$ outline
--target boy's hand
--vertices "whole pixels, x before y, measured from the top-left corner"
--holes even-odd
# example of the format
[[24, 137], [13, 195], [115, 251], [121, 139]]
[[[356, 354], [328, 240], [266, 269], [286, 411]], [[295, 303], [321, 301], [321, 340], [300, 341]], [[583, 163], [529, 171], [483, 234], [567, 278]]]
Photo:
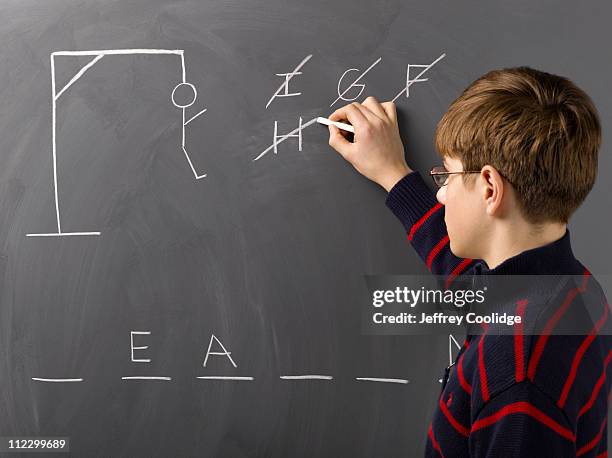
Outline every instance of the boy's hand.
[[380, 185], [388, 192], [399, 180], [412, 171], [405, 162], [404, 149], [399, 133], [395, 104], [391, 101], [380, 104], [373, 96], [366, 98], [363, 104], [356, 102], [343, 106], [329, 116], [330, 120], [344, 122], [348, 121], [355, 129], [354, 142], [349, 142], [346, 138], [347, 131], [342, 131], [335, 126], [330, 125], [329, 145], [339, 152], [361, 174]]

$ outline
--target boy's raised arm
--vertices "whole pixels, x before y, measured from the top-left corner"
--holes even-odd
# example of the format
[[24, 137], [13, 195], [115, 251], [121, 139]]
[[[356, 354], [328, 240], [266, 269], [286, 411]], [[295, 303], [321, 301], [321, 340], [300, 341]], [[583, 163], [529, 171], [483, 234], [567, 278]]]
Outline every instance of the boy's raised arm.
[[434, 194], [425, 183], [418, 171], [412, 171], [397, 182], [388, 193], [386, 204], [401, 222], [406, 230], [408, 239], [419, 255], [433, 274], [446, 276], [448, 285], [456, 275], [465, 274], [474, 264], [474, 260], [467, 258], [460, 258], [454, 255], [450, 249], [449, 238], [444, 220], [444, 206], [437, 201]]
[[389, 192], [386, 202], [388, 206], [404, 225], [408, 234], [408, 239], [432, 273], [446, 277], [446, 286], [456, 276], [464, 273], [474, 265], [473, 260], [456, 257], [451, 253], [444, 215], [444, 206], [437, 201], [434, 193], [427, 186], [418, 172], [412, 171], [406, 163], [404, 149], [399, 133], [395, 104], [391, 102], [380, 103], [373, 97], [369, 97], [361, 104], [356, 102], [343, 106], [329, 116], [331, 121], [348, 121], [355, 129], [354, 142], [348, 141], [345, 132], [332, 125], [329, 126], [330, 135], [329, 144], [337, 151], [360, 173], [367, 178], [377, 183]]

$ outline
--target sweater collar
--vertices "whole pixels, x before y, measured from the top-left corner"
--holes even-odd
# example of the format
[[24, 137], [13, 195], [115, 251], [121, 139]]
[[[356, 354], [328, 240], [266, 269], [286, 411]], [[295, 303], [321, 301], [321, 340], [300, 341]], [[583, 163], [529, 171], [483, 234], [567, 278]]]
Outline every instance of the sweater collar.
[[527, 250], [505, 260], [493, 269], [489, 268], [484, 260], [480, 260], [475, 264], [474, 269], [475, 274], [480, 275], [555, 275], [560, 274], [573, 275], [582, 273], [581, 265], [574, 256], [571, 246], [569, 229], [566, 229], [564, 235], [559, 239], [542, 246]]

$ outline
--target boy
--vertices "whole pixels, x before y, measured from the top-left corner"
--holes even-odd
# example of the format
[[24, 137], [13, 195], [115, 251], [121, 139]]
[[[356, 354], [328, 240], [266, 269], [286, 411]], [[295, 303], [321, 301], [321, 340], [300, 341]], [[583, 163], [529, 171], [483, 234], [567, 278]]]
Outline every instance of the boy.
[[[528, 334], [519, 326], [512, 335], [494, 335], [487, 327], [481, 335], [468, 334], [442, 390], [428, 432], [426, 456], [462, 456], [607, 457], [607, 419], [610, 382], [606, 374], [612, 354], [612, 340], [603, 332], [608, 325], [609, 306], [597, 282], [572, 254], [567, 221], [593, 187], [597, 172], [597, 156], [601, 138], [599, 118], [590, 98], [568, 79], [524, 67], [492, 71], [477, 79], [453, 102], [437, 126], [435, 144], [444, 164], [430, 172], [439, 188], [435, 197], [418, 173], [406, 165], [394, 104], [369, 97], [362, 103], [352, 103], [337, 110], [328, 118], [353, 124], [355, 131], [353, 143], [337, 127], [330, 126], [329, 144], [366, 177], [381, 185], [388, 193], [386, 204], [405, 226], [409, 240], [432, 273], [444, 276], [447, 286], [460, 274], [489, 279], [496, 275], [557, 275], [574, 276], [559, 290], [520, 291], [503, 305], [522, 316], [537, 317], [539, 334]], [[584, 335], [558, 335], [554, 331], [573, 310], [583, 310], [588, 302], [599, 302], [597, 315]]]

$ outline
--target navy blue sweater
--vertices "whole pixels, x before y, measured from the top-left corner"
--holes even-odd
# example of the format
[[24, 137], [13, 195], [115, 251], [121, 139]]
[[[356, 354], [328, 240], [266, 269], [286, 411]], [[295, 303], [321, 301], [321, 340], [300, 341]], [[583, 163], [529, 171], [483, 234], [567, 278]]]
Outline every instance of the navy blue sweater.
[[[427, 434], [426, 457], [607, 457], [607, 418], [611, 384], [607, 374], [612, 356], [612, 341], [609, 328], [609, 306], [600, 286], [590, 273], [574, 256], [571, 248], [569, 231], [560, 239], [544, 246], [524, 251], [506, 260], [492, 270], [483, 261], [458, 258], [450, 251], [444, 216], [444, 206], [439, 203], [418, 172], [412, 172], [399, 181], [388, 194], [386, 204], [401, 221], [407, 232], [409, 241], [432, 273], [441, 276], [448, 288], [459, 275], [482, 279], [495, 275], [571, 275], [570, 280], [557, 290], [521, 291], [503, 301], [505, 310], [513, 310], [515, 314], [537, 316], [542, 333], [530, 335], [519, 326], [509, 335], [495, 335], [486, 329], [478, 334], [469, 332], [450, 370], [447, 381], [443, 386]], [[584, 335], [559, 335], [554, 332], [571, 313], [584, 307], [587, 301], [599, 303], [597, 315]]]

